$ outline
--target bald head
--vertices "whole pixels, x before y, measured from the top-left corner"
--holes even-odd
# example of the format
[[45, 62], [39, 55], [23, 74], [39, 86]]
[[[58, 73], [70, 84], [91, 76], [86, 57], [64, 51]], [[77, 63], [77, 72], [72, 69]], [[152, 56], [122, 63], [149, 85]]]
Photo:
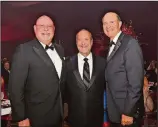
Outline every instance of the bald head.
[[43, 21], [48, 21], [48, 22], [53, 24], [54, 26], [54, 23], [51, 18], [46, 15], [44, 15], [40, 16], [36, 21], [36, 24], [41, 23]]
[[122, 23], [120, 18], [119, 15], [113, 12], [109, 12], [105, 14], [102, 19], [104, 33], [111, 39], [109, 40], [113, 40], [114, 38], [121, 29], [121, 27]]
[[115, 18], [115, 20], [121, 21], [121, 19], [119, 15], [117, 13], [113, 12], [109, 12], [107, 13], [103, 16], [102, 20], [103, 22], [104, 18], [109, 17], [107, 18], [113, 17], [111, 18]]
[[36, 24], [35, 26], [34, 24], [34, 31], [37, 39], [42, 43], [48, 45], [53, 42], [52, 41], [52, 40], [54, 36], [55, 28], [54, 23], [52, 19], [46, 15], [42, 15], [44, 16], [41, 16], [37, 19]]
[[102, 19], [102, 21], [105, 16], [110, 16], [108, 15], [116, 17], [118, 21], [121, 21], [121, 19], [119, 15], [117, 13], [113, 12], [109, 12], [105, 14]]

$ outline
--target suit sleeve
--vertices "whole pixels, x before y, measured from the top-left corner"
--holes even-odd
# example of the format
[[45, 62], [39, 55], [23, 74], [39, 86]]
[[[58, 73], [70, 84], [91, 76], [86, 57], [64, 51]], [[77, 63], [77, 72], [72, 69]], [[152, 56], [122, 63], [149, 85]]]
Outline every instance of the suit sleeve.
[[128, 82], [127, 91], [127, 96], [125, 102], [124, 114], [128, 116], [133, 116], [135, 112], [135, 108], [138, 101], [142, 95], [143, 85], [144, 70], [143, 63], [143, 58], [141, 49], [138, 43], [135, 39], [131, 39], [129, 43], [128, 42], [128, 47], [125, 53], [125, 67], [127, 75]]
[[24, 93], [25, 82], [26, 82], [28, 71], [28, 62], [26, 60], [26, 56], [25, 58], [24, 52], [23, 45], [20, 45], [16, 50], [13, 56], [11, 68], [11, 71], [9, 79], [9, 84], [8, 88], [9, 92], [9, 97], [11, 102], [12, 114], [12, 120], [16, 122], [23, 120], [27, 118], [25, 110]]

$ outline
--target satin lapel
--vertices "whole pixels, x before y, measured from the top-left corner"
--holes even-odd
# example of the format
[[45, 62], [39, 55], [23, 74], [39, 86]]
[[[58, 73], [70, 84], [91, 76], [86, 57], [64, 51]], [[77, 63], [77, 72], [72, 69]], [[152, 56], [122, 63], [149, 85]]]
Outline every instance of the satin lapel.
[[79, 72], [78, 67], [78, 59], [77, 55], [75, 56], [74, 57], [72, 60], [73, 72], [76, 78], [79, 83], [76, 84], [79, 86], [79, 87], [84, 89], [87, 90], [87, 88], [83, 82], [83, 81]]
[[[33, 45], [33, 49], [38, 56], [43, 60], [46, 65], [52, 69], [52, 71], [56, 71], [56, 75], [57, 73], [57, 72], [54, 65], [52, 61], [45, 50], [44, 49], [40, 43], [40, 41], [39, 43], [36, 39], [35, 42], [36, 40], [34, 47]], [[58, 78], [58, 75], [57, 76]]]
[[109, 62], [110, 60], [114, 55], [117, 51], [121, 45], [121, 41], [124, 35], [122, 32], [121, 35], [120, 35], [114, 48], [110, 55], [110, 56], [107, 57], [107, 61], [105, 62]]
[[96, 57], [93, 53], [92, 55], [93, 59], [93, 65], [92, 70], [93, 68], [92, 73], [92, 75], [88, 89], [92, 86], [96, 78], [97, 74], [96, 70], [97, 72], [97, 62]]
[[110, 48], [109, 46], [108, 49], [106, 56], [105, 54], [105, 58], [106, 62], [105, 60], [106, 63], [105, 68], [107, 64], [107, 61], [108, 55]]
[[61, 71], [60, 82], [61, 82], [63, 76], [65, 72], [64, 73], [65, 69], [64, 71], [65, 65], [65, 63], [62, 59], [62, 67]]
[[64, 52], [62, 51], [61, 50], [55, 43], [54, 45], [55, 49], [62, 61], [64, 60]]

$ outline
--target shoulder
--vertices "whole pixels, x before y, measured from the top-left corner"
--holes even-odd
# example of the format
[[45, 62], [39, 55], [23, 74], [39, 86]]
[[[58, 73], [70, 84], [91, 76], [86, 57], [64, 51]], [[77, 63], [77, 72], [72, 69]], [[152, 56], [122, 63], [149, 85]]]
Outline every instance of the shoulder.
[[124, 34], [123, 42], [124, 40], [126, 44], [129, 45], [139, 45], [139, 44], [138, 40], [133, 37], [130, 35]]
[[146, 75], [144, 78], [144, 86], [147, 87], [148, 87], [148, 81]]
[[104, 62], [107, 60], [103, 57], [98, 55], [93, 54], [93, 58], [94, 56], [97, 62], [98, 60]]
[[20, 56], [25, 58], [30, 56], [30, 54], [32, 51], [32, 47], [35, 42], [35, 40], [32, 40], [21, 44], [16, 47], [14, 53], [13, 57], [17, 56], [21, 57]]
[[36, 41], [35, 38], [34, 40], [28, 41], [17, 46], [17, 48], [23, 48], [24, 49], [32, 47], [33, 45]]
[[75, 60], [76, 62], [77, 56], [78, 55], [72, 55], [74, 56], [69, 56], [65, 57], [65, 61], [67, 64], [68, 65], [72, 64], [72, 62], [73, 64]]
[[72, 63], [73, 61], [77, 60], [77, 55], [76, 54], [68, 57], [67, 56], [67, 61]]
[[106, 59], [103, 57], [97, 55], [93, 55], [94, 57], [95, 62], [101, 66], [99, 67], [103, 67], [104, 68], [106, 64]]
[[120, 40], [122, 44], [121, 44], [124, 48], [125, 46], [125, 51], [128, 51], [129, 49], [134, 50], [141, 50], [141, 48], [137, 39], [136, 39], [130, 35], [124, 34], [123, 32], [124, 36], [122, 40]]
[[77, 59], [76, 55], [72, 56], [67, 56], [65, 59], [66, 67], [67, 71], [69, 71], [73, 70], [76, 65], [76, 57]]

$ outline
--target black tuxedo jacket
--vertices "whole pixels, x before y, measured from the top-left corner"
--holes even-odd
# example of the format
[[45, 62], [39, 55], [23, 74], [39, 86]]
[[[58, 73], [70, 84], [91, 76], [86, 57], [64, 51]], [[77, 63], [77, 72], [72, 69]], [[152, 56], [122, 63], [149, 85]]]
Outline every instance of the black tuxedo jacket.
[[62, 67], [61, 78], [58, 77], [57, 72], [53, 63], [45, 50], [39, 42], [39, 41], [35, 39], [27, 43], [22, 44], [17, 48], [15, 53], [13, 57], [9, 83], [9, 90], [12, 109], [12, 117], [13, 121], [20, 121], [29, 118], [32, 126], [43, 127], [47, 125], [51, 125], [55, 126], [61, 119], [62, 113], [63, 115], [62, 106], [61, 92], [62, 92], [64, 88], [64, 73], [65, 69], [64, 56], [64, 52], [62, 47], [56, 44], [54, 44], [54, 46], [62, 61]]
[[107, 57], [105, 73], [105, 77], [107, 86], [106, 88], [107, 94], [107, 103], [108, 115], [111, 121], [116, 123], [120, 123], [121, 121], [121, 115], [124, 114], [130, 116], [134, 116], [134, 113], [135, 115], [137, 109], [140, 109], [140, 116], [144, 115], [143, 114], [144, 107], [143, 96], [143, 78], [144, 80], [143, 58], [141, 49], [138, 43], [135, 39], [130, 36], [126, 35], [123, 33], [121, 33], [115, 46], [114, 49], [111, 54]]
[[75, 56], [71, 57], [70, 60], [66, 62], [67, 73], [66, 74], [66, 88], [68, 107], [68, 118], [71, 127], [102, 127], [103, 123], [103, 112], [104, 114], [103, 105], [103, 96], [105, 84], [104, 72], [105, 70], [105, 59], [98, 56], [93, 55], [93, 65], [92, 76], [91, 78], [89, 87], [87, 88], [84, 84], [79, 72], [78, 67], [78, 58], [76, 54]]

